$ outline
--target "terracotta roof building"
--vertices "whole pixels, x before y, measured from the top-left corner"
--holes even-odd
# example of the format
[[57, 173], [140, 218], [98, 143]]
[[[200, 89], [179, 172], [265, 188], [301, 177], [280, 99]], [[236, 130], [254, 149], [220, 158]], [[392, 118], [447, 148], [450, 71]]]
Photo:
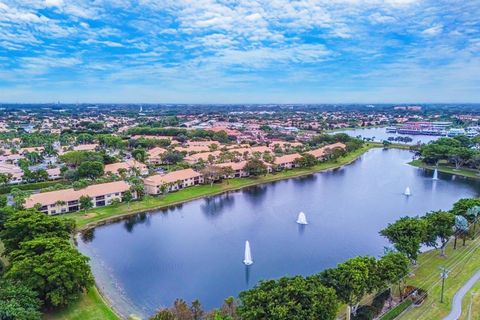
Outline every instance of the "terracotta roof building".
[[146, 194], [156, 195], [161, 194], [161, 185], [168, 184], [167, 192], [174, 191], [198, 184], [203, 183], [204, 180], [202, 175], [192, 169], [185, 169], [171, 172], [164, 175], [155, 175], [144, 179], [144, 185]]
[[[80, 197], [85, 196], [92, 198], [93, 207], [99, 207], [111, 204], [114, 199], [122, 200], [123, 193], [128, 190], [130, 190], [130, 185], [123, 181], [114, 182], [92, 185], [82, 189], [76, 190], [72, 188], [41, 193], [34, 194], [27, 198], [25, 204], [25, 208], [33, 208], [37, 203], [41, 205], [40, 211], [51, 215], [77, 211], [80, 210]], [[134, 198], [136, 198], [135, 192], [132, 192]]]

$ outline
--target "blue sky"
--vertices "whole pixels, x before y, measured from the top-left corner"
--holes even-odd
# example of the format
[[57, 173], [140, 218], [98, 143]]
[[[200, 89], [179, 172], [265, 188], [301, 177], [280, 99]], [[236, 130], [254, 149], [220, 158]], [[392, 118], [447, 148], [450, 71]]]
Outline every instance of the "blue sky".
[[224, 0], [0, 0], [0, 102], [121, 102], [182, 103], [279, 103], [480, 102], [480, 1], [428, 0], [254, 0], [245, 1]]

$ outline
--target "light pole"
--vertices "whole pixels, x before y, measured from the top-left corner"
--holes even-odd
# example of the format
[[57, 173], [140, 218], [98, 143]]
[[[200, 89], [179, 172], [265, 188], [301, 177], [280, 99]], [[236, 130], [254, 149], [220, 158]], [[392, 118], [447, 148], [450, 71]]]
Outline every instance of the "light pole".
[[444, 267], [441, 267], [440, 269], [441, 271], [440, 276], [442, 280], [441, 294], [441, 298], [440, 302], [443, 303], [444, 292], [445, 280], [448, 276], [449, 270]]

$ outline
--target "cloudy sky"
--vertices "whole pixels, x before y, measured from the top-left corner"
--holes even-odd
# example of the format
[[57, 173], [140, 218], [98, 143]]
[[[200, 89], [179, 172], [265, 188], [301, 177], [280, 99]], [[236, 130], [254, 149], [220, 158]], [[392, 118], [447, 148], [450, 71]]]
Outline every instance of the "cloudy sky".
[[0, 0], [0, 102], [126, 102], [245, 103], [416, 102], [480, 102], [480, 0], [159, 0]]

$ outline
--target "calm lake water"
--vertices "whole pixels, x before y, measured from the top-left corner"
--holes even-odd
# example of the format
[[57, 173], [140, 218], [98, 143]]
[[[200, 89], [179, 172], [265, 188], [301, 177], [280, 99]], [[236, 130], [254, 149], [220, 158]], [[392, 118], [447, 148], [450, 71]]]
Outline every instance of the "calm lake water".
[[385, 126], [380, 128], [366, 128], [349, 130], [333, 132], [332, 134], [337, 133], [345, 133], [350, 136], [355, 137], [360, 136], [364, 138], [369, 138], [381, 142], [388, 139], [390, 137], [409, 137], [414, 140], [408, 144], [427, 143], [434, 140], [439, 139], [439, 136], [417, 135], [410, 135], [391, 133], [387, 133]]
[[[240, 291], [250, 288], [259, 280], [299, 274], [310, 275], [357, 255], [381, 255], [388, 244], [377, 232], [403, 215], [420, 215], [430, 210], [447, 209], [460, 198], [478, 196], [480, 192], [480, 183], [464, 178], [441, 174], [438, 181], [431, 180], [432, 173], [406, 165], [413, 155], [409, 151], [376, 149], [368, 152], [353, 164], [337, 170], [268, 184], [191, 202], [165, 210], [136, 216], [130, 219], [99, 227], [87, 236], [78, 239], [79, 250], [91, 257], [91, 263], [98, 285], [121, 313], [126, 315], [133, 313], [148, 316], [161, 306], [170, 306], [177, 297], [190, 302], [198, 297], [206, 309], [220, 306], [224, 298], [237, 295]], [[248, 269], [242, 264], [245, 240], [250, 240], [254, 264]], [[301, 229], [295, 222], [299, 211], [304, 211], [310, 224]], [[402, 194], [408, 185], [413, 195], [408, 198]]]

